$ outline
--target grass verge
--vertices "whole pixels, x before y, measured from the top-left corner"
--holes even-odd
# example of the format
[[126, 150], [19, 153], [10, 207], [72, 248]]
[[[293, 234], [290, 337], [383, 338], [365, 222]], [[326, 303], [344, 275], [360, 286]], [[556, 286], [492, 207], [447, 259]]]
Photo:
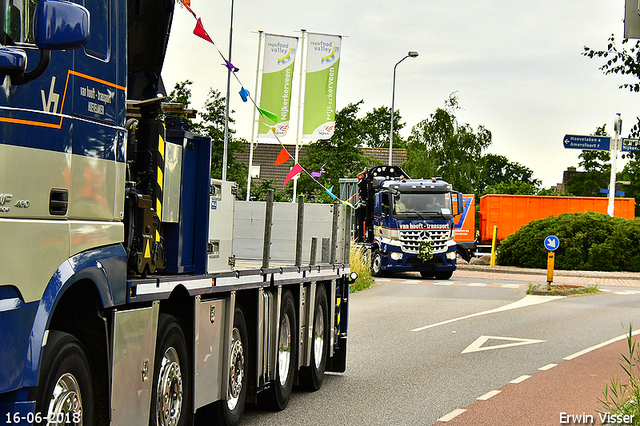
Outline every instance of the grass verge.
[[375, 281], [371, 275], [371, 271], [368, 257], [366, 254], [366, 249], [352, 244], [350, 248], [350, 263], [351, 271], [358, 273], [358, 278], [351, 284], [350, 291], [353, 293], [367, 289], [374, 285]]

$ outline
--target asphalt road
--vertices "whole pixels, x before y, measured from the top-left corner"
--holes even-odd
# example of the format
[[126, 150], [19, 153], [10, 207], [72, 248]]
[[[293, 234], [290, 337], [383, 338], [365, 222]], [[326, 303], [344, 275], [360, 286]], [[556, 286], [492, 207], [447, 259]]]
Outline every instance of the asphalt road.
[[606, 292], [566, 298], [551, 298], [526, 296], [527, 281], [463, 278], [439, 283], [406, 276], [381, 281], [373, 288], [350, 296], [350, 316], [348, 365], [346, 373], [327, 375], [322, 388], [317, 393], [295, 392], [286, 410], [276, 414], [249, 407], [242, 425], [389, 425], [432, 425], [448, 413], [472, 403], [479, 397], [510, 382], [585, 349], [626, 333], [630, 323], [640, 324], [640, 295], [635, 292]]

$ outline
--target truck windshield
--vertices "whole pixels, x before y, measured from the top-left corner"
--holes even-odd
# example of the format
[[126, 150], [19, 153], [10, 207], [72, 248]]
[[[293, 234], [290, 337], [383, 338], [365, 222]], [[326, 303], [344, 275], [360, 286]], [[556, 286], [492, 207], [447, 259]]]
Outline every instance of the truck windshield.
[[452, 217], [452, 201], [450, 193], [401, 193], [393, 197], [394, 208], [393, 210], [395, 215], [407, 215], [416, 214], [420, 216], [441, 216]]

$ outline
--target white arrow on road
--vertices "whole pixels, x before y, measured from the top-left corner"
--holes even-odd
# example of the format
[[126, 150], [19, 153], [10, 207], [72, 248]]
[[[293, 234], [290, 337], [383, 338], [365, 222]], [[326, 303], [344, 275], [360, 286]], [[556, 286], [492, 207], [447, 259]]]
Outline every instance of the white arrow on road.
[[[468, 353], [489, 350], [510, 347], [545, 342], [546, 340], [527, 339], [519, 338], [504, 337], [492, 336], [481, 336], [476, 340], [464, 350], [460, 353]], [[502, 344], [487, 346], [481, 346], [490, 340], [496, 340], [507, 341], [512, 342]]]

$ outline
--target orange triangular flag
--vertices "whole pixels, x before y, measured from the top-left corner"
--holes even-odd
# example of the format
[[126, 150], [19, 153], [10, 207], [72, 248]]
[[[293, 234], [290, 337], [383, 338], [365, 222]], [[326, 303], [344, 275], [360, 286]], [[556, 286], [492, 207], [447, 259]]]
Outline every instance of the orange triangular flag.
[[289, 159], [290, 155], [286, 149], [284, 148], [283, 147], [277, 157], [276, 162], [275, 160], [274, 166], [278, 166], [285, 163], [288, 159]]

